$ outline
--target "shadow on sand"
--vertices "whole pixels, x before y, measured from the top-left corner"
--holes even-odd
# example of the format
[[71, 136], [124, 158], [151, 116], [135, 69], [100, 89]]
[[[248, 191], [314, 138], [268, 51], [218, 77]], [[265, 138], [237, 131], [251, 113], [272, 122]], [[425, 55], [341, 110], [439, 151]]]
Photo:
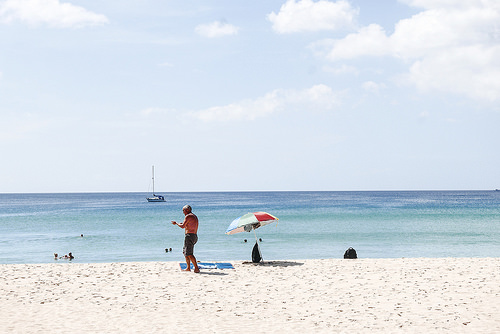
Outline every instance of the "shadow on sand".
[[264, 266], [275, 267], [280, 267], [299, 266], [303, 265], [305, 264], [301, 262], [291, 261], [263, 261], [259, 263], [248, 262], [244, 262], [241, 264], [248, 265]]
[[[225, 276], [229, 274], [221, 272], [205, 271], [205, 269], [201, 269], [199, 274], [204, 275], [210, 275], [221, 276]], [[211, 270], [213, 269], [208, 269]]]

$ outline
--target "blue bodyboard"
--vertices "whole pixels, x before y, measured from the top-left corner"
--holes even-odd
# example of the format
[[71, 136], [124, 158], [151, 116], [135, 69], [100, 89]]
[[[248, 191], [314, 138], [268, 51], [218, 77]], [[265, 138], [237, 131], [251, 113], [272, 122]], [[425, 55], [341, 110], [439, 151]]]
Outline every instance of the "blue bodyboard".
[[[199, 269], [234, 269], [233, 265], [230, 263], [214, 263], [198, 262], [198, 265]], [[185, 270], [187, 268], [187, 264], [185, 263], [179, 263], [181, 270]], [[194, 270], [194, 266], [191, 262], [191, 270]]]

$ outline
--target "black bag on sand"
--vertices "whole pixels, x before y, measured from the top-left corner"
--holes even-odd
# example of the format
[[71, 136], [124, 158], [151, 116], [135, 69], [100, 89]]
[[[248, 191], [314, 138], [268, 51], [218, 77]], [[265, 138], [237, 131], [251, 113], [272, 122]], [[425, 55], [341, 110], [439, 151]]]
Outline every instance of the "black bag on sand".
[[357, 258], [357, 254], [355, 250], [351, 247], [347, 249], [344, 254], [344, 259], [355, 259]]
[[258, 246], [258, 243], [256, 242], [253, 248], [252, 253], [252, 262], [255, 263], [260, 263], [261, 259], [262, 259], [260, 253]]

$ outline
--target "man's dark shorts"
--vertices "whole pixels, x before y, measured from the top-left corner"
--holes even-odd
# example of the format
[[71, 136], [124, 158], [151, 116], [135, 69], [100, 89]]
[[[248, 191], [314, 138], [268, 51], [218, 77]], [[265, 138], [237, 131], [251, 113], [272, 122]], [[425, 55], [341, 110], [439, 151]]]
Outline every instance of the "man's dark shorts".
[[193, 255], [194, 247], [198, 240], [197, 234], [189, 233], [191, 234], [185, 234], [184, 246], [183, 251], [184, 256], [188, 256]]

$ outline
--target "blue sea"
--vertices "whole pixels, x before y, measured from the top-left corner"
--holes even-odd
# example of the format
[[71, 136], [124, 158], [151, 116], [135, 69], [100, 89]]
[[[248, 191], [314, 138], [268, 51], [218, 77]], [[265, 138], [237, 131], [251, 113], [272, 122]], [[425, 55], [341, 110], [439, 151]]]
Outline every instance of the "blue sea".
[[[75, 258], [72, 262], [81, 263], [145, 261], [182, 261], [183, 230], [171, 224], [171, 220], [183, 221], [182, 207], [189, 203], [200, 220], [199, 241], [195, 248], [195, 255], [199, 261], [221, 261], [250, 260], [255, 238], [254, 232], [225, 235], [226, 228], [236, 218], [248, 212], [265, 211], [278, 217], [280, 222], [256, 229], [256, 237], [262, 239], [261, 245], [263, 260], [341, 258], [348, 247], [355, 248], [360, 258], [441, 257], [500, 257], [500, 191], [388, 191], [376, 192], [365, 191], [361, 192], [221, 192], [165, 193], [166, 203], [147, 203], [145, 193], [9, 194], [0, 194], [0, 264], [53, 263], [53, 252], [62, 255], [72, 252]], [[165, 252], [165, 248], [172, 248], [172, 252]]]

